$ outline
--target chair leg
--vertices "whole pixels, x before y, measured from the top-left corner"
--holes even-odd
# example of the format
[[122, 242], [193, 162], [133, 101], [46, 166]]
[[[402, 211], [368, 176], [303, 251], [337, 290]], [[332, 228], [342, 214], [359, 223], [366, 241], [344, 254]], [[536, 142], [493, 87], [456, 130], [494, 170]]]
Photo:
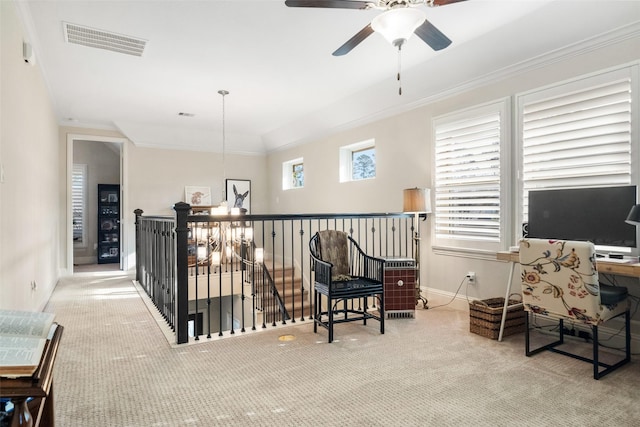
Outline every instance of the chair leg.
[[542, 346], [538, 348], [532, 350], [530, 344], [530, 329], [529, 318], [530, 312], [525, 311], [525, 353], [527, 357], [532, 356], [545, 350], [556, 351], [555, 347], [564, 343], [564, 334], [563, 332], [564, 328], [563, 326], [564, 324], [562, 319], [559, 320], [559, 339], [555, 341]]
[[[631, 344], [630, 315], [628, 310], [624, 313], [625, 323], [625, 357], [612, 365], [600, 362], [599, 357], [599, 346], [598, 329], [597, 325], [592, 325], [592, 357], [589, 358], [563, 350], [554, 347], [564, 343], [564, 324], [562, 320], [559, 321], [559, 339], [556, 341], [532, 350], [530, 346], [530, 335], [529, 312], [525, 312], [525, 350], [526, 356], [531, 356], [545, 350], [547, 350], [587, 362], [591, 363], [593, 367], [593, 378], [597, 380], [621, 366], [629, 362], [631, 353], [630, 344]], [[599, 367], [604, 367], [605, 369], [601, 371]]]
[[321, 299], [318, 292], [314, 290], [314, 321], [314, 333], [317, 333], [317, 323], [320, 319], [321, 307]]
[[380, 294], [379, 304], [380, 324], [380, 333], [384, 335], [385, 329], [385, 324], [384, 326], [385, 321], [384, 304], [384, 292]]
[[[598, 331], [597, 325], [594, 325], [592, 329], [593, 335], [593, 365], [594, 379], [597, 380], [621, 366], [630, 362], [631, 349], [630, 313], [628, 309], [624, 314], [625, 330], [625, 357], [612, 365], [599, 362], [598, 356], [599, 352]], [[605, 369], [601, 371], [598, 368], [603, 365]]]
[[593, 376], [595, 380], [600, 378], [599, 366], [599, 362], [598, 341], [599, 343], [598, 334], [598, 329], [597, 325], [592, 325], [592, 338], [593, 350], [592, 354], [593, 366]]
[[331, 304], [331, 301], [329, 299], [328, 304], [329, 304], [328, 309], [328, 343], [332, 343], [333, 339], [333, 323], [334, 317], [333, 308]]
[[359, 298], [359, 310], [363, 312], [363, 324], [366, 325], [367, 323], [367, 318], [366, 314], [368, 311], [368, 296], [364, 296], [366, 297]]
[[630, 318], [631, 316], [629, 311], [627, 310], [625, 314], [625, 329], [626, 327], [625, 341], [626, 349], [625, 354], [625, 358], [626, 362], [630, 362], [631, 356], [631, 337]]

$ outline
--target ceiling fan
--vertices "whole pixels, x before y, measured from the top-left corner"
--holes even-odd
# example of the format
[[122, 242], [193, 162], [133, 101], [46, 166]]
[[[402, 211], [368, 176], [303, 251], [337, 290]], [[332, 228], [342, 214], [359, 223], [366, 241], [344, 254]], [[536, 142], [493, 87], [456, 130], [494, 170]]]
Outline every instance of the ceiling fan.
[[334, 52], [333, 56], [342, 56], [349, 52], [374, 32], [380, 33], [394, 46], [400, 50], [402, 46], [410, 36], [414, 33], [433, 49], [437, 51], [445, 48], [451, 44], [451, 40], [426, 19], [425, 13], [415, 7], [422, 5], [431, 7], [445, 5], [466, 0], [357, 0], [285, 0], [285, 6], [292, 7], [331, 8], [352, 9], [376, 9], [384, 11], [376, 17], [366, 26]]

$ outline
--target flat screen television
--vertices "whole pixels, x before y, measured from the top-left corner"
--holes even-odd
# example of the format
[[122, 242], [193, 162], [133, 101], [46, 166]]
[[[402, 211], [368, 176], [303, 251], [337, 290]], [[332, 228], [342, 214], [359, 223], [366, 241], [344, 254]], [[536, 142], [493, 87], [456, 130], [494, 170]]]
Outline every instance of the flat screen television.
[[596, 245], [601, 246], [636, 248], [636, 226], [625, 223], [629, 210], [636, 204], [636, 186], [619, 186], [615, 187], [603, 187], [545, 190], [529, 190], [528, 224], [527, 237], [569, 240], [590, 241]]

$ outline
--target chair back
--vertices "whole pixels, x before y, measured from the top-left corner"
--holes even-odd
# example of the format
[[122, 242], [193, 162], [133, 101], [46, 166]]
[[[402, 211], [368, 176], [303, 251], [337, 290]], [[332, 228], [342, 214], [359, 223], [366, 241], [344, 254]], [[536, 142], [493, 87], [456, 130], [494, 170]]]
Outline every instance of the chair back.
[[594, 245], [590, 242], [535, 239], [522, 239], [519, 245], [519, 253], [521, 269], [523, 302], [525, 310], [557, 318], [571, 318], [583, 323], [598, 324], [604, 320], [605, 310], [601, 303]]
[[317, 233], [318, 237], [317, 244], [317, 258], [330, 263], [333, 265], [332, 272], [333, 277], [350, 274], [349, 251], [349, 242], [347, 233], [342, 231], [332, 230], [322, 230]]

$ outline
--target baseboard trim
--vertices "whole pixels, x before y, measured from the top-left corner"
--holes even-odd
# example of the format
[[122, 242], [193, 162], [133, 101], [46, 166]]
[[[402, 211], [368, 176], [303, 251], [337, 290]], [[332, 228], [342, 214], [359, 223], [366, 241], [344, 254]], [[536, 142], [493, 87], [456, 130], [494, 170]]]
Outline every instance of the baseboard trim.
[[74, 257], [74, 264], [80, 265], [91, 264], [96, 264], [97, 262], [97, 257], [95, 256], [89, 256], [87, 257]]

